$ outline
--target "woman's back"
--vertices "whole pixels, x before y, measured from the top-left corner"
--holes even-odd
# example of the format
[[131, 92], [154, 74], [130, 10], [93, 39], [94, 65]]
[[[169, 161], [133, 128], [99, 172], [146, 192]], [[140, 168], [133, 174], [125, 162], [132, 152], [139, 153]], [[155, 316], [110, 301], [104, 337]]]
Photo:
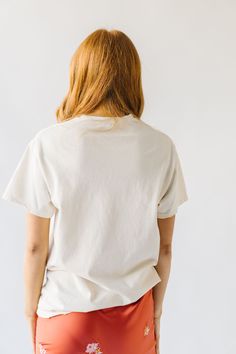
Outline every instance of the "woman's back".
[[95, 31], [85, 38], [73, 54], [70, 64], [69, 90], [55, 112], [57, 123], [39, 131], [30, 141], [2, 197], [23, 204], [27, 209], [27, 243], [24, 263], [25, 285], [25, 314], [30, 323], [34, 353], [69, 353], [150, 354], [159, 353], [160, 316], [171, 263], [171, 247], [174, 219], [178, 206], [188, 199], [179, 159], [172, 138], [140, 120], [145, 106], [142, 86], [141, 63], [138, 53], [132, 41], [123, 31], [102, 29]]
[[85, 312], [108, 307], [122, 305], [135, 301], [161, 280], [154, 266], [158, 263], [159, 237], [157, 225], [157, 217], [162, 218], [175, 214], [179, 204], [186, 200], [187, 196], [178, 156], [172, 139], [164, 133], [130, 114], [118, 119], [116, 125], [112, 127], [113, 119], [107, 117], [83, 115], [61, 123], [54, 124], [40, 131], [29, 143], [3, 197], [23, 203], [36, 215], [53, 218], [50, 233], [49, 255], [37, 313], [40, 317], [49, 317], [56, 314], [74, 311]]

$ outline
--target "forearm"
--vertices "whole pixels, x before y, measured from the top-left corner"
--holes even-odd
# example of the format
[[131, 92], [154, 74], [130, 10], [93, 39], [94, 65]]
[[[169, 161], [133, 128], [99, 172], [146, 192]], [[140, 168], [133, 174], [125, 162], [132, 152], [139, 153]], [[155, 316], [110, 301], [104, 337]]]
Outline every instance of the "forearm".
[[38, 302], [40, 296], [44, 275], [46, 261], [47, 253], [40, 250], [34, 251], [30, 251], [26, 250], [24, 260], [24, 279], [25, 301], [25, 307], [24, 311], [26, 317], [32, 317], [36, 313]]
[[160, 250], [157, 266], [155, 267], [161, 279], [159, 283], [155, 285], [153, 290], [154, 300], [154, 317], [159, 319], [162, 313], [162, 306], [167, 285], [169, 278], [171, 266], [171, 250]]

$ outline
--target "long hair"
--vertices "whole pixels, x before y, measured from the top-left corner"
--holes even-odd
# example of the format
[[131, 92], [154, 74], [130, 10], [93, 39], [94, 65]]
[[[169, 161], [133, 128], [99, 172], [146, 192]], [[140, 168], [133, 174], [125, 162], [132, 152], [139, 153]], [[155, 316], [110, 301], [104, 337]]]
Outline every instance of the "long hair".
[[144, 106], [144, 101], [141, 78], [141, 65], [138, 53], [134, 45], [128, 36], [121, 31], [115, 30], [98, 29], [84, 39], [73, 55], [70, 64], [70, 79], [68, 92], [61, 104], [56, 111], [57, 122], [61, 122], [83, 115], [88, 115], [99, 108], [103, 109], [111, 116], [115, 118], [130, 114], [140, 119]]

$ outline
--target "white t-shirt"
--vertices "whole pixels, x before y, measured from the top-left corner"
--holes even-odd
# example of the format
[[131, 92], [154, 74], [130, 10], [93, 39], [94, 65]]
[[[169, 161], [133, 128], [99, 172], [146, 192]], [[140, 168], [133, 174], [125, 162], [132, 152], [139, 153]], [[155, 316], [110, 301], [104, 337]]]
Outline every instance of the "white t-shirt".
[[55, 123], [39, 131], [28, 144], [1, 198], [24, 205], [29, 212], [39, 216], [51, 218], [49, 241], [49, 252], [40, 299], [38, 305], [37, 314], [42, 317], [49, 317], [74, 311], [86, 312], [98, 309], [128, 304], [135, 301], [161, 280], [154, 266], [157, 264], [159, 252], [159, 232], [156, 218], [165, 218], [176, 214], [178, 206], [188, 199], [180, 163], [174, 143], [168, 135], [130, 114], [120, 118], [116, 125], [110, 130], [113, 120], [107, 117], [83, 115], [64, 122]]

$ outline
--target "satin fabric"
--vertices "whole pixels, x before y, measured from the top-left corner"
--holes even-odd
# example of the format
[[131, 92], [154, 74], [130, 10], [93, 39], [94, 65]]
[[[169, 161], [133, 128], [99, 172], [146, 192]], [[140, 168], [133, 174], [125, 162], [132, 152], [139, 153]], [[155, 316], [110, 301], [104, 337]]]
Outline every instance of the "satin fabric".
[[154, 323], [154, 305], [153, 288], [151, 288], [140, 298], [136, 301], [126, 305], [118, 306], [87, 312], [73, 312], [63, 315], [57, 315], [50, 318], [45, 318], [38, 316], [36, 326], [36, 354], [84, 354], [88, 353], [93, 354], [156, 354], [156, 337]]

